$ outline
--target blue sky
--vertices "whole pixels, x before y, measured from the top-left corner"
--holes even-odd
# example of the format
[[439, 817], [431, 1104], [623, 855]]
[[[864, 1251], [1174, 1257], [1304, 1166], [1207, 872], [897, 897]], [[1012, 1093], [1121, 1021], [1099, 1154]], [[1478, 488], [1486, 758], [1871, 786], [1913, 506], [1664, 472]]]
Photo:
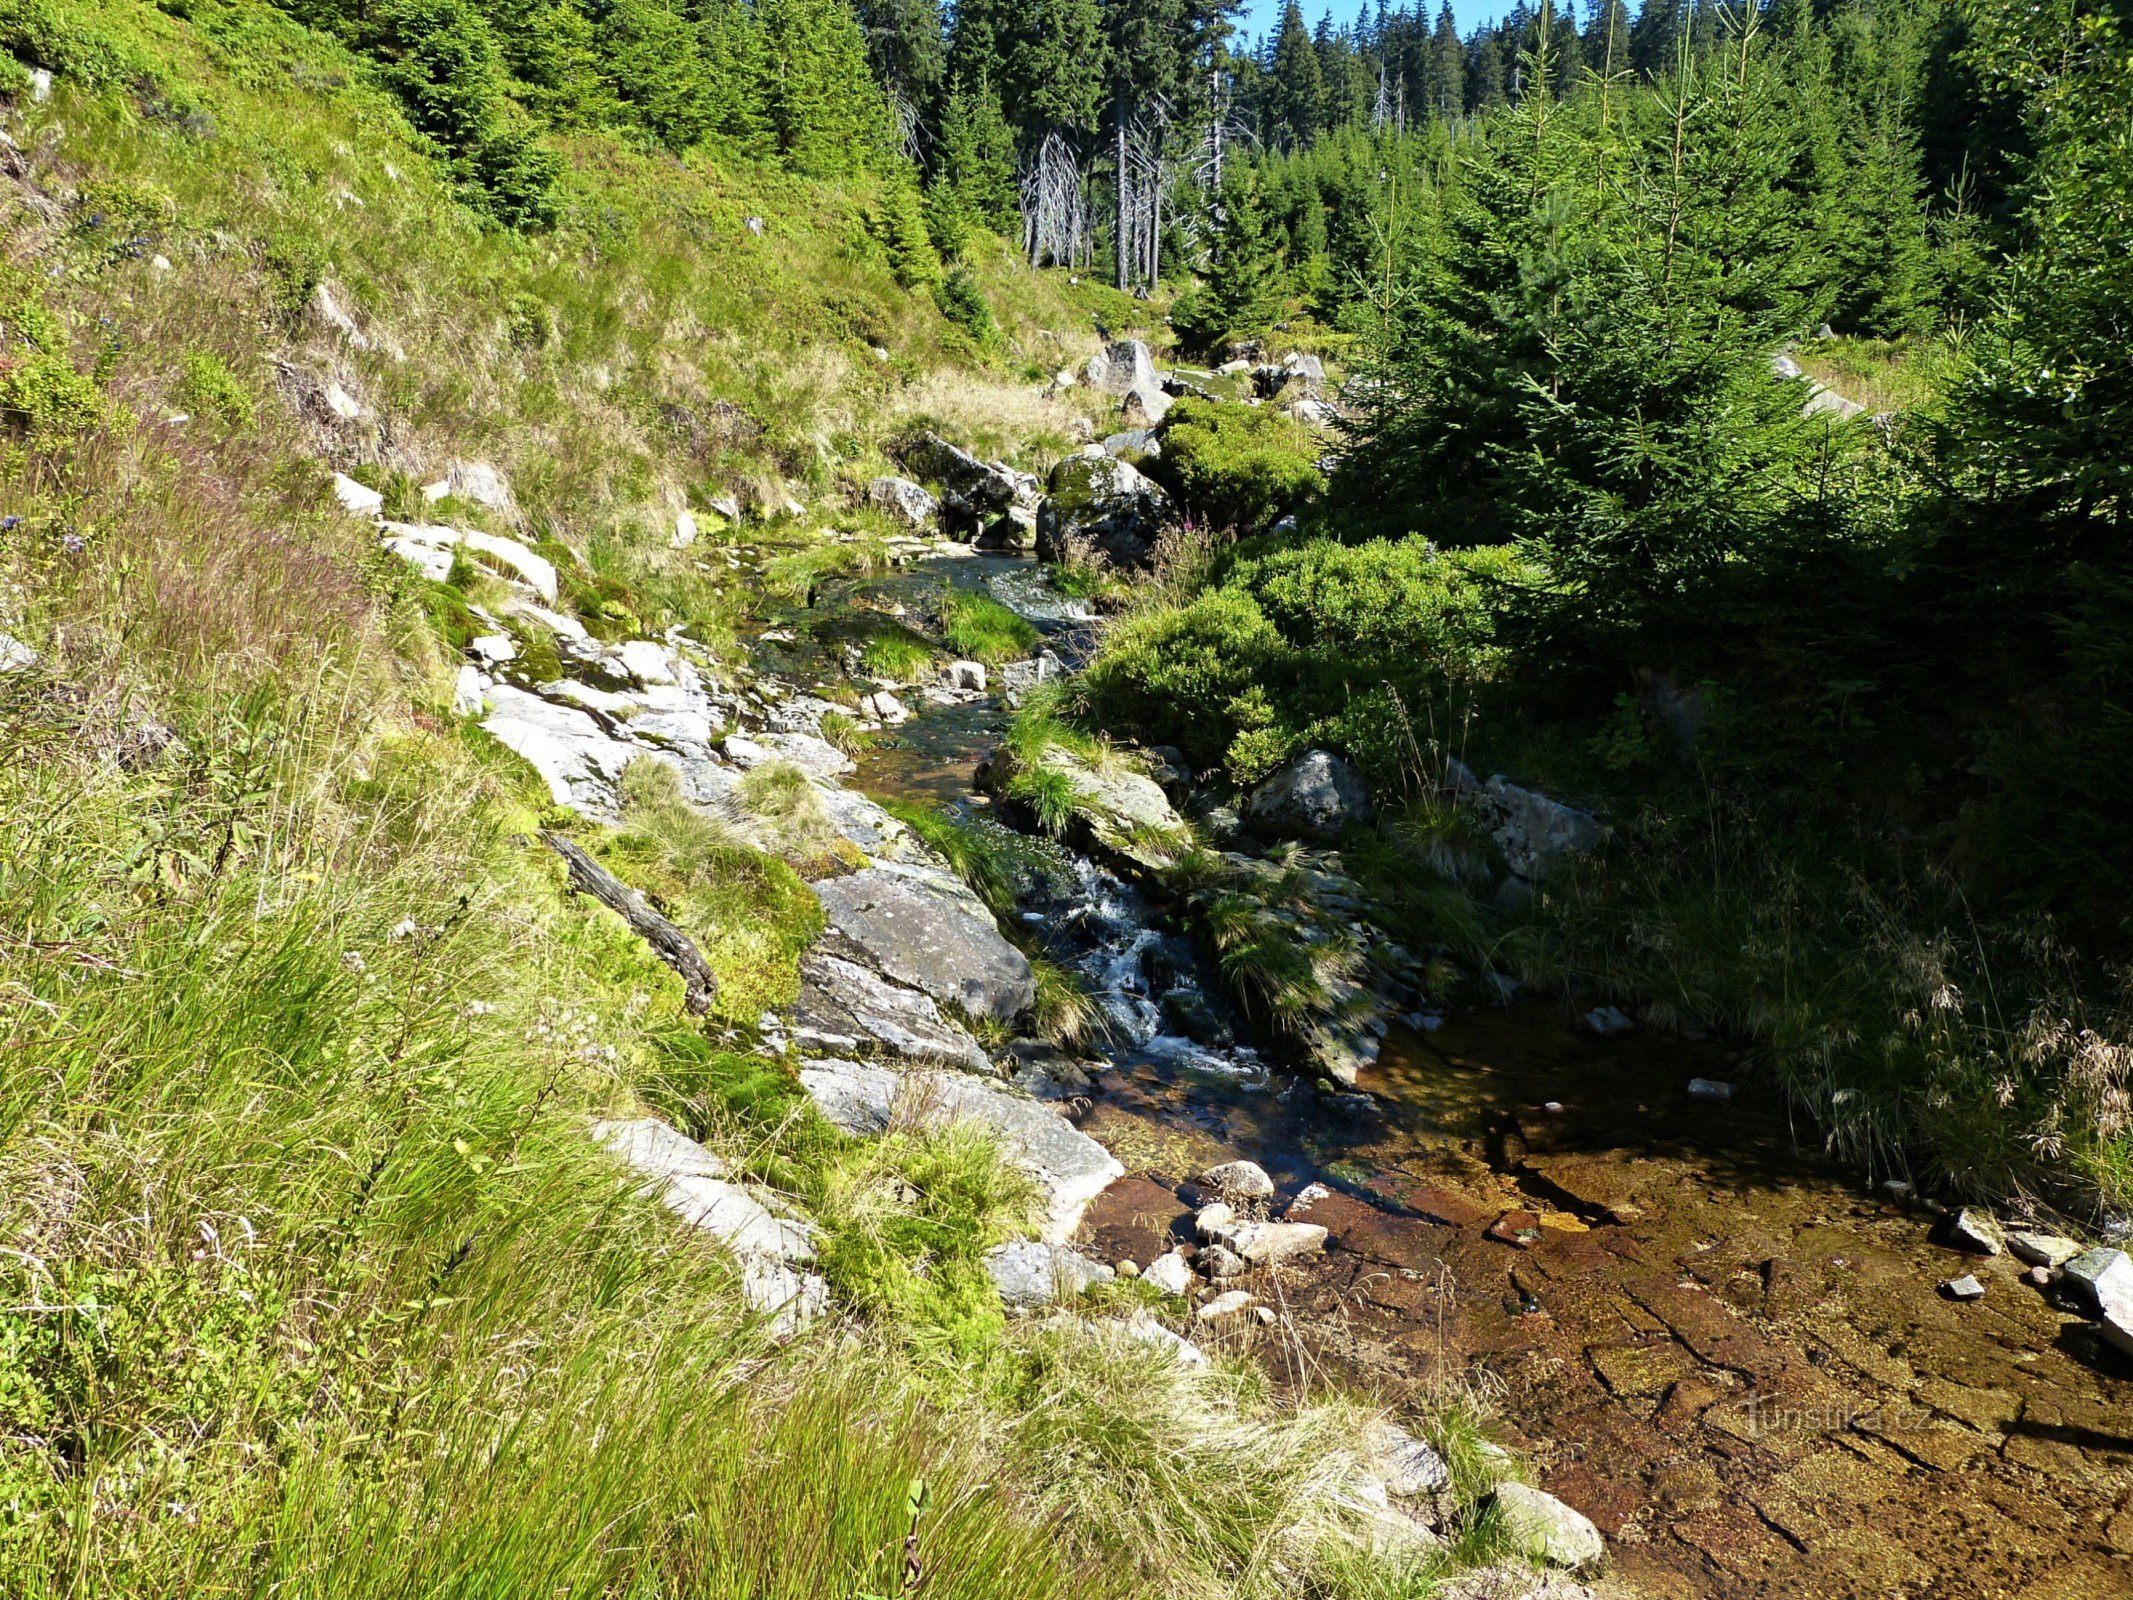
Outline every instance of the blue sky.
[[[1238, 30], [1245, 38], [1253, 40], [1272, 32], [1279, 22], [1286, 0], [1247, 0], [1237, 19]], [[1510, 11], [1513, 0], [1453, 0], [1453, 9], [1463, 35], [1481, 22], [1496, 20]], [[1320, 15], [1330, 8], [1338, 24], [1349, 25], [1360, 12], [1361, 0], [1313, 0], [1299, 0], [1306, 22], [1314, 28]], [[1414, 0], [1388, 0], [1388, 10], [1408, 9]], [[1427, 0], [1430, 12], [1434, 16], [1439, 0]]]

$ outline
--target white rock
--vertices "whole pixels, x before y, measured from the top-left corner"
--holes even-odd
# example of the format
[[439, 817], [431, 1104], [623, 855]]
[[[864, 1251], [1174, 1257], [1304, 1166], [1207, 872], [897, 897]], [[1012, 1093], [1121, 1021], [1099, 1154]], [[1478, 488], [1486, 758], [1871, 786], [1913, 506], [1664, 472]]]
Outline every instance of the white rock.
[[1242, 1276], [1250, 1270], [1250, 1264], [1225, 1245], [1216, 1243], [1204, 1246], [1198, 1259], [1200, 1265], [1210, 1279], [1221, 1281]]
[[1633, 1019], [1615, 1006], [1600, 1006], [1585, 1014], [1584, 1021], [1588, 1029], [1602, 1037], [1612, 1037], [1627, 1033], [1635, 1027]]
[[1127, 1342], [1165, 1355], [1181, 1366], [1191, 1369], [1208, 1369], [1211, 1365], [1209, 1358], [1198, 1347], [1163, 1325], [1144, 1309], [1136, 1313], [1119, 1327], [1120, 1334]]
[[328, 283], [322, 280], [315, 285], [309, 303], [309, 311], [316, 321], [342, 336], [356, 350], [367, 350], [371, 342], [365, 337], [348, 311], [340, 305]]
[[36, 103], [44, 103], [50, 99], [53, 82], [53, 74], [48, 69], [36, 68], [30, 70], [31, 99]]
[[487, 704], [484, 693], [488, 681], [472, 664], [463, 664], [460, 668], [455, 683], [452, 707], [454, 715], [465, 717], [484, 715]]
[[2003, 1247], [2004, 1234], [2000, 1224], [1990, 1213], [1976, 1207], [1967, 1207], [1958, 1211], [1949, 1225], [1949, 1237], [1956, 1247], [1991, 1257], [1999, 1255]]
[[2061, 1236], [2025, 1231], [2017, 1231], [2006, 1234], [2006, 1247], [2017, 1258], [2028, 1264], [2056, 1268], [2080, 1255], [2084, 1249], [2078, 1242]]
[[896, 696], [887, 690], [879, 690], [862, 697], [860, 701], [860, 708], [863, 713], [887, 725], [897, 725], [909, 719], [909, 711]]
[[1260, 1266], [1274, 1265], [1321, 1251], [1329, 1234], [1327, 1228], [1313, 1223], [1262, 1222], [1242, 1224], [1233, 1228], [1224, 1243], [1247, 1261]]
[[1140, 1274], [1142, 1280], [1173, 1296], [1185, 1296], [1196, 1282], [1192, 1267], [1178, 1251], [1171, 1251], [1160, 1256]]
[[385, 548], [410, 563], [425, 578], [434, 582], [444, 582], [449, 578], [453, 564], [453, 554], [450, 548], [419, 543], [408, 539], [388, 537], [384, 542]]
[[698, 536], [698, 527], [696, 519], [693, 514], [685, 510], [677, 514], [674, 529], [668, 542], [671, 548], [680, 549], [692, 546]]
[[1234, 1160], [1209, 1168], [1200, 1175], [1198, 1181], [1200, 1185], [1234, 1200], [1263, 1200], [1271, 1198], [1275, 1192], [1275, 1185], [1263, 1168], [1250, 1160]]
[[1195, 1228], [1198, 1239], [1203, 1242], [1220, 1242], [1228, 1238], [1236, 1223], [1236, 1213], [1232, 1207], [1222, 1202], [1215, 1202], [1200, 1208], [1195, 1217]]
[[2085, 1251], [2064, 1264], [2064, 1279], [2076, 1287], [2092, 1308], [2099, 1309], [2115, 1300], [2133, 1301], [2133, 1260], [2121, 1249], [2099, 1246]]
[[1951, 1298], [1960, 1301], [1974, 1301], [1984, 1298], [1985, 1287], [1973, 1274], [1944, 1281], [1939, 1287]]
[[152, 256], [150, 260], [151, 268], [158, 272], [169, 272], [173, 270], [173, 266], [168, 258], [159, 253]]
[[1004, 1243], [985, 1254], [984, 1265], [1005, 1305], [1028, 1309], [1078, 1297], [1095, 1284], [1111, 1281], [1115, 1275], [1112, 1268], [1092, 1260], [1063, 1245], [1026, 1240]]
[[1691, 1098], [1708, 1102], [1728, 1102], [1733, 1099], [1735, 1086], [1729, 1082], [1698, 1077], [1688, 1081], [1687, 1092]]
[[586, 712], [554, 703], [511, 684], [497, 682], [489, 691], [491, 709], [482, 728], [529, 763], [545, 779], [555, 802], [599, 818], [613, 814], [614, 784], [629, 761], [648, 754], [643, 747], [616, 741]]
[[1198, 1320], [1208, 1322], [1222, 1320], [1250, 1309], [1255, 1302], [1254, 1297], [1243, 1289], [1224, 1291], [1198, 1308], [1195, 1314]]
[[465, 547], [491, 556], [513, 570], [548, 604], [554, 605], [559, 593], [558, 573], [552, 563], [516, 540], [478, 530], [461, 530], [460, 541]]
[[1035, 1179], [1044, 1196], [1046, 1213], [1040, 1236], [1045, 1242], [1063, 1244], [1072, 1238], [1089, 1203], [1125, 1171], [1111, 1155], [1052, 1108], [963, 1074], [923, 1068], [900, 1072], [867, 1063], [823, 1059], [804, 1062], [799, 1079], [826, 1118], [848, 1133], [864, 1136], [885, 1131], [893, 1119], [904, 1118], [923, 1127], [943, 1127], [968, 1120], [994, 1131], [1005, 1158]]
[[360, 516], [375, 516], [382, 512], [383, 496], [380, 491], [370, 488], [343, 474], [335, 473], [332, 479], [332, 491], [339, 504], [350, 513]]
[[1605, 1542], [1595, 1525], [1581, 1513], [1545, 1492], [1512, 1481], [1498, 1484], [1493, 1497], [1508, 1542], [1523, 1553], [1556, 1566], [1573, 1569], [1596, 1565], [1605, 1559]]
[[944, 676], [951, 688], [982, 693], [986, 690], [988, 682], [987, 670], [982, 663], [966, 660], [959, 660], [950, 663], [944, 671]]
[[638, 639], [624, 642], [616, 652], [623, 669], [633, 679], [641, 685], [672, 685], [678, 682], [677, 666], [673, 652], [664, 646], [653, 641]]
[[0, 673], [15, 672], [35, 665], [39, 659], [38, 653], [8, 633], [0, 632]]
[[730, 493], [725, 493], [708, 498], [706, 502], [708, 507], [730, 523], [738, 523], [741, 519], [741, 508], [737, 497]]
[[351, 421], [359, 419], [363, 414], [363, 406], [336, 380], [327, 380], [320, 393], [321, 400], [335, 416]]
[[518, 654], [517, 643], [507, 634], [494, 634], [475, 637], [468, 645], [468, 652], [475, 660], [492, 667], [515, 659]]

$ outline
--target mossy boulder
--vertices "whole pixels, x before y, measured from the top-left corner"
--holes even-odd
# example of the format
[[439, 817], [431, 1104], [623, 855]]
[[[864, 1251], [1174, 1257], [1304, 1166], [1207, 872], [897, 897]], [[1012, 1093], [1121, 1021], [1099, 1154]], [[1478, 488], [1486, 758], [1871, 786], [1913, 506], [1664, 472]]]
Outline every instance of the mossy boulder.
[[1104, 565], [1132, 570], [1152, 567], [1157, 539], [1173, 517], [1170, 496], [1158, 485], [1126, 461], [1098, 452], [1071, 456], [1055, 467], [1037, 517], [1037, 555], [1041, 561], [1059, 566]]

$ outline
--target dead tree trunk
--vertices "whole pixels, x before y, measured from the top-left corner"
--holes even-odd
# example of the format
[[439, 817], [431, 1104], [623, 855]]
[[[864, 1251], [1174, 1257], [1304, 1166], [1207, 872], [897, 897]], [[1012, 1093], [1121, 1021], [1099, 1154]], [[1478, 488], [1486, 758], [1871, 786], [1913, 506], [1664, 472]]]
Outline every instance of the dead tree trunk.
[[543, 831], [542, 839], [565, 861], [572, 885], [617, 913], [685, 983], [685, 1008], [693, 1014], [704, 1014], [709, 1008], [717, 992], [717, 980], [692, 941], [677, 926], [653, 909], [641, 894], [602, 868], [577, 844], [554, 833]]

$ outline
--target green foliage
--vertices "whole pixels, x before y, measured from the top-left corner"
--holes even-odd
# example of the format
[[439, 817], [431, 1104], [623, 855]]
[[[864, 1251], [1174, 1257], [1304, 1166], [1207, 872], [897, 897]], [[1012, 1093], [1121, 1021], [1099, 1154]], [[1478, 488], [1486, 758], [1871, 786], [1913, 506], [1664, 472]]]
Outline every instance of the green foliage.
[[958, 656], [990, 665], [1031, 656], [1041, 639], [1034, 625], [987, 594], [972, 590], [950, 589], [943, 595], [940, 620], [943, 636], [950, 649]]
[[[767, 1008], [790, 1004], [799, 992], [798, 959], [823, 927], [820, 903], [789, 865], [740, 841], [731, 827], [685, 801], [672, 768], [659, 761], [633, 761], [622, 776], [622, 812], [609, 850], [626, 880], [647, 885], [694, 941], [720, 983], [713, 1013], [751, 1027]], [[801, 813], [801, 800], [773, 778], [747, 784], [744, 798], [753, 812], [774, 819], [782, 840], [804, 855], [821, 848], [822, 818]]]
[[934, 298], [943, 316], [950, 324], [961, 329], [979, 349], [988, 348], [997, 342], [998, 330], [989, 307], [974, 275], [966, 267], [958, 266], [949, 270], [934, 289]]
[[1210, 527], [1261, 532], [1280, 516], [1301, 509], [1324, 491], [1326, 480], [1318, 465], [1319, 449], [1306, 428], [1270, 407], [1251, 408], [1187, 398], [1174, 406], [1162, 429], [1162, 456], [1149, 470], [1174, 491], [1187, 514]]
[[924, 204], [916, 187], [909, 183], [887, 184], [869, 223], [870, 232], [883, 251], [898, 283], [906, 288], [934, 288], [942, 282], [942, 266], [927, 227]]
[[0, 419], [21, 432], [34, 450], [49, 451], [64, 448], [103, 426], [109, 409], [105, 397], [91, 379], [78, 371], [63, 355], [38, 352], [22, 358], [0, 373]]
[[203, 351], [187, 353], [183, 361], [182, 395], [194, 409], [234, 427], [249, 427], [254, 419], [257, 405], [248, 388], [217, 354]]

